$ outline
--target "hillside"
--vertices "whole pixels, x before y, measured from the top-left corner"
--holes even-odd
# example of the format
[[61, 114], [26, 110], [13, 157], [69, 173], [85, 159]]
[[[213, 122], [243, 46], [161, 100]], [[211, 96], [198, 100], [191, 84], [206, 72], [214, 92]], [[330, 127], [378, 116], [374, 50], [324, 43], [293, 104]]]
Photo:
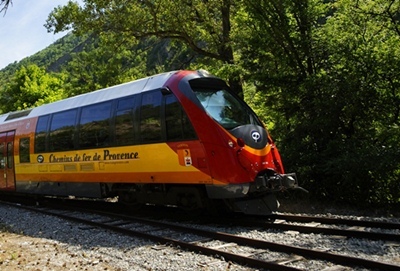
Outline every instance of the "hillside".
[[67, 35], [59, 39], [55, 42], [44, 49], [38, 52], [31, 56], [25, 58], [18, 62], [12, 63], [0, 70], [0, 82], [6, 78], [6, 77], [11, 76], [20, 68], [25, 65], [34, 64], [40, 67], [44, 68], [50, 72], [54, 72], [60, 70], [62, 66], [66, 65], [71, 58], [71, 53], [78, 52], [83, 50], [83, 45], [86, 39], [82, 38], [76, 36], [71, 34], [67, 34]]

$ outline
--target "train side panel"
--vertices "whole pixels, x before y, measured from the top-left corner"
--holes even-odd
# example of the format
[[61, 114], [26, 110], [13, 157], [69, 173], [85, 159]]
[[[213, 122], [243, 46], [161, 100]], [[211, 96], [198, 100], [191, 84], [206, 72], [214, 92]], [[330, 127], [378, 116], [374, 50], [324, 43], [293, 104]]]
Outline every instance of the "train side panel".
[[284, 172], [279, 153], [265, 128], [251, 109], [230, 90], [222, 80], [197, 71], [177, 71], [146, 78], [45, 105], [33, 109], [0, 115], [0, 190], [13, 192], [59, 196], [98, 197], [119, 196], [119, 200], [128, 204], [144, 203], [174, 205], [189, 209], [207, 206], [209, 198], [225, 204], [232, 210], [253, 214], [267, 214], [275, 210], [278, 205], [273, 193], [288, 188], [297, 188], [297, 181]]
[[28, 163], [16, 163], [17, 180], [20, 182], [41, 181], [46, 182], [52, 181], [57, 182], [107, 182], [114, 183], [118, 182], [123, 183], [129, 182], [140, 183], [188, 183], [188, 176], [194, 176], [192, 183], [210, 183], [211, 181], [208, 175], [196, 169], [199, 164], [199, 159], [196, 159], [199, 146], [199, 142], [186, 142], [184, 151], [188, 154], [176, 154], [166, 143], [133, 146], [117, 147], [100, 149], [38, 154], [31, 155], [32, 162]]
[[208, 167], [203, 146], [198, 140], [115, 147], [58, 152], [34, 153], [34, 147], [36, 119], [23, 120], [19, 126], [18, 133], [15, 139], [15, 176], [17, 192], [54, 195], [69, 195], [95, 197], [102, 197], [101, 184], [111, 185], [116, 183], [155, 184], [212, 184], [212, 179], [208, 172]]

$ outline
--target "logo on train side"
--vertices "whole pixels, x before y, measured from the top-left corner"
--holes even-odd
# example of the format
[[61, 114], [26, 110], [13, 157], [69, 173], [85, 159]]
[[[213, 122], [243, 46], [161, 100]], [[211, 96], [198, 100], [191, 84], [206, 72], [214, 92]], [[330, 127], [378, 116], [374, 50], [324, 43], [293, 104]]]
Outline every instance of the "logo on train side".
[[251, 134], [252, 139], [257, 143], [261, 138], [261, 134], [257, 131], [252, 131]]
[[43, 155], [38, 155], [37, 160], [39, 163], [43, 163], [44, 159]]
[[[107, 149], [104, 149], [103, 152], [91, 154], [84, 153], [81, 155], [76, 153], [75, 156], [64, 155], [58, 154], [49, 154], [49, 163], [70, 162], [93, 161], [98, 161], [103, 160], [101, 161], [124, 160], [132, 160], [139, 159], [139, 152], [113, 152]], [[38, 163], [43, 163], [45, 159], [43, 155], [38, 155], [37, 158]]]

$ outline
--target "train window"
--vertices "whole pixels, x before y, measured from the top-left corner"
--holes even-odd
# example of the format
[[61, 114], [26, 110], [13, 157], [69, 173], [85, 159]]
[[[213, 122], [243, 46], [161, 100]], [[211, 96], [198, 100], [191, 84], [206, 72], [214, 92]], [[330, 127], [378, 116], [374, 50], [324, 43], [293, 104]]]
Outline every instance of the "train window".
[[135, 140], [134, 135], [134, 97], [128, 97], [130, 98], [125, 98], [118, 101], [116, 114], [115, 119], [115, 142], [117, 146], [134, 144]]
[[35, 153], [45, 152], [46, 150], [46, 138], [48, 123], [50, 115], [45, 116], [39, 117], [38, 122], [36, 127], [35, 140]]
[[28, 137], [24, 138], [20, 138], [19, 145], [19, 155], [20, 163], [29, 163], [30, 161], [30, 138]]
[[6, 143], [2, 142], [0, 144], [0, 169], [4, 169], [5, 168], [5, 164], [4, 149], [5, 144]]
[[165, 101], [165, 116], [166, 130], [167, 140], [171, 141], [178, 140], [184, 140], [195, 139], [196, 135], [194, 130], [186, 114], [183, 110], [180, 104], [177, 99], [174, 95], [167, 95]]
[[142, 102], [140, 110], [140, 131], [142, 143], [160, 142], [162, 140], [161, 125], [161, 105], [162, 95], [160, 91], [153, 91], [155, 92], [150, 92], [142, 94]]
[[134, 105], [134, 96], [129, 96], [131, 97], [126, 97], [119, 100], [117, 106], [117, 110], [120, 111], [133, 109]]
[[11, 169], [12, 168], [13, 168], [14, 163], [13, 159], [14, 157], [13, 152], [14, 154], [13, 142], [8, 142], [7, 145], [7, 168]]
[[107, 102], [105, 103], [97, 104], [85, 107], [82, 110], [79, 126], [79, 148], [85, 149], [86, 148], [95, 148], [102, 147], [110, 145], [110, 126], [111, 102]]
[[74, 149], [74, 140], [75, 124], [77, 112], [77, 108], [73, 110], [70, 110], [54, 114], [52, 118], [50, 128], [49, 143], [50, 151], [61, 151], [70, 150]]
[[230, 130], [235, 128], [239, 126], [250, 124], [254, 124], [262, 126], [255, 114], [251, 110], [251, 109], [227, 90], [220, 88], [213, 89], [209, 87], [205, 88], [196, 88], [192, 86], [193, 89], [198, 99], [202, 105], [209, 115], [213, 118], [222, 126], [226, 129]]

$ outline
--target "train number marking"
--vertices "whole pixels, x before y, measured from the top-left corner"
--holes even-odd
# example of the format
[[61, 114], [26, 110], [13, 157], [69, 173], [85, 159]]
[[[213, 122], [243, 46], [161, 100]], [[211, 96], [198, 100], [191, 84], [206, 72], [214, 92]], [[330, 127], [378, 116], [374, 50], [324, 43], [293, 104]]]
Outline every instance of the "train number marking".
[[192, 161], [190, 149], [179, 149], [178, 152], [178, 156], [180, 164], [180, 165], [185, 166], [190, 166], [192, 165]]

